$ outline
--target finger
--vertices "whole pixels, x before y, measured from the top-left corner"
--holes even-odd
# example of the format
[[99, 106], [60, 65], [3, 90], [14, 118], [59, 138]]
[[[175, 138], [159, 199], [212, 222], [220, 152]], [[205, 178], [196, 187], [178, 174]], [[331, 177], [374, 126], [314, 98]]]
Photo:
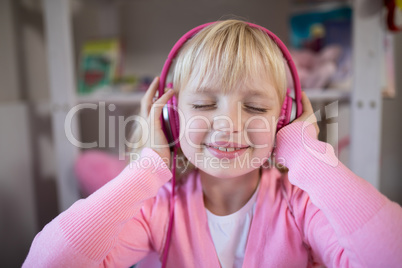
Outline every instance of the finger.
[[157, 88], [158, 90], [159, 81], [159, 77], [155, 77], [151, 84], [150, 85], [144, 97], [145, 102], [152, 102], [152, 100], [156, 93]]
[[143, 117], [147, 117], [150, 111], [151, 107], [153, 103], [153, 97], [154, 97], [159, 84], [159, 77], [155, 77], [145, 94], [141, 101], [141, 112], [140, 112]]
[[313, 108], [311, 103], [308, 97], [307, 98], [307, 94], [303, 91], [302, 92], [302, 101], [303, 109], [303, 113], [313, 113]]
[[[162, 112], [163, 108], [170, 98], [174, 95], [174, 90], [172, 89], [170, 89], [162, 95], [152, 106], [150, 113], [151, 114], [153, 115], [155, 119], [159, 118]], [[159, 119], [158, 121], [157, 119], [155, 123], [158, 125], [160, 125]]]
[[306, 121], [313, 124], [315, 128], [317, 133], [317, 138], [318, 136], [319, 131], [320, 131], [317, 123], [317, 119], [315, 114], [311, 103], [309, 99], [305, 93], [303, 91], [303, 99], [302, 97], [303, 108], [306, 107], [305, 112], [306, 117], [307, 115]]
[[305, 92], [303, 90], [302, 93], [302, 100], [301, 98], [302, 103], [303, 111], [301, 116], [294, 121], [310, 121], [308, 122], [314, 121], [312, 117], [315, 117], [313, 109], [311, 103], [308, 98]]
[[156, 104], [163, 104], [163, 105], [167, 103], [167, 102], [174, 94], [174, 90], [170, 88], [171, 89], [167, 88], [165, 89], [165, 93], [153, 103]]

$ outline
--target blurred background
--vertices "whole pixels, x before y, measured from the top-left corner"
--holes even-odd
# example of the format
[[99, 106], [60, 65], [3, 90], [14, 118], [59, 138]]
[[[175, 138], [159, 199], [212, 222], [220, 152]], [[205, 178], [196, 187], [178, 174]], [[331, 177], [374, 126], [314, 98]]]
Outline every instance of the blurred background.
[[333, 145], [340, 161], [361, 177], [366, 179], [391, 200], [402, 204], [402, 96], [402, 77], [397, 75], [402, 69], [402, 34], [397, 32], [402, 25], [401, 7], [394, 1], [384, 1], [252, 0], [202, 0], [196, 1], [170, 0], [0, 0], [0, 242], [0, 262], [2, 267], [19, 267], [25, 259], [34, 236], [50, 221], [79, 198], [84, 198], [119, 173], [124, 166], [124, 140], [129, 138], [133, 121], [128, 117], [138, 112], [140, 100], [152, 79], [159, 74], [171, 48], [181, 35], [197, 25], [226, 18], [238, 18], [264, 26], [279, 36], [289, 48], [299, 71], [302, 86], [312, 102], [320, 124], [320, 139]]

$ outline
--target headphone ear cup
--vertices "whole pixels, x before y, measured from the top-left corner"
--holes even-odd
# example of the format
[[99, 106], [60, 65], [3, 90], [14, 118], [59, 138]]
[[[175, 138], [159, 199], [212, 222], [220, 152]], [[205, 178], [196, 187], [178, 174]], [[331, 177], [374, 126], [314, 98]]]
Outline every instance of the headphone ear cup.
[[289, 122], [289, 123], [293, 122], [297, 117], [296, 106], [297, 108], [297, 103], [295, 99], [291, 97], [290, 96], [292, 103], [290, 111]]
[[[178, 103], [177, 99], [175, 95], [173, 95], [167, 102], [165, 106], [163, 108], [163, 123], [165, 127], [165, 135], [168, 141], [170, 147], [172, 148], [176, 146], [180, 147], [179, 139], [180, 131], [180, 124], [178, 110]], [[168, 84], [168, 88], [173, 88], [172, 84]]]
[[282, 128], [287, 125], [291, 122], [296, 118], [296, 102], [290, 95], [290, 89], [287, 89], [287, 91], [281, 110], [278, 123], [277, 126], [277, 132]]
[[173, 97], [172, 95], [171, 102], [172, 104], [169, 109], [169, 115], [171, 115], [172, 120], [170, 120], [171, 128], [172, 130], [173, 142], [175, 142], [174, 146], [177, 146], [177, 148], [180, 148], [179, 138], [180, 134], [180, 125], [178, 109], [178, 101], [175, 95]]

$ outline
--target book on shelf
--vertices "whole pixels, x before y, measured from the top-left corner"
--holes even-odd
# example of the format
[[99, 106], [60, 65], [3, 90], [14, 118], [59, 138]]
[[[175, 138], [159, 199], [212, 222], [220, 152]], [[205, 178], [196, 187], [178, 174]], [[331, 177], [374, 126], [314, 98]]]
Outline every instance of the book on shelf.
[[122, 69], [122, 53], [121, 42], [117, 39], [102, 39], [98, 40], [92, 40], [85, 42], [82, 48], [81, 53], [78, 82], [78, 94], [89, 94], [94, 92], [100, 88], [111, 85], [120, 78]]

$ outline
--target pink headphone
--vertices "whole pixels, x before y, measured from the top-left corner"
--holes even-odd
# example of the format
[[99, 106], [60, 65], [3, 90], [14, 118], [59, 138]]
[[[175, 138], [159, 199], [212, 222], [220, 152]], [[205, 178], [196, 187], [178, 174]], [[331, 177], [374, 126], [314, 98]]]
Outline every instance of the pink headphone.
[[[281, 111], [279, 121], [277, 125], [277, 131], [291, 122], [302, 114], [301, 88], [299, 79], [295, 65], [288, 50], [281, 40], [278, 37], [268, 30], [258, 25], [246, 22], [249, 26], [262, 30], [277, 44], [286, 60], [293, 79], [295, 98], [293, 99], [290, 95], [290, 90], [288, 89]], [[173, 152], [173, 159], [172, 163], [176, 163], [177, 148], [180, 148], [179, 137], [180, 131], [179, 116], [177, 110], [177, 100], [175, 96], [173, 96], [164, 107], [161, 117], [162, 128]], [[172, 48], [164, 65], [161, 73], [159, 87], [159, 96], [163, 96], [166, 85], [167, 74], [168, 75], [170, 67], [179, 50], [185, 43], [188, 40], [204, 28], [217, 22], [211, 22], [199, 26], [191, 30], [182, 36]], [[170, 212], [170, 217], [166, 241], [162, 263], [162, 267], [166, 267], [167, 258], [170, 242], [173, 223], [174, 209], [175, 183], [175, 164], [172, 164], [172, 171], [173, 175], [172, 182], [172, 190]]]

